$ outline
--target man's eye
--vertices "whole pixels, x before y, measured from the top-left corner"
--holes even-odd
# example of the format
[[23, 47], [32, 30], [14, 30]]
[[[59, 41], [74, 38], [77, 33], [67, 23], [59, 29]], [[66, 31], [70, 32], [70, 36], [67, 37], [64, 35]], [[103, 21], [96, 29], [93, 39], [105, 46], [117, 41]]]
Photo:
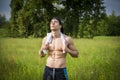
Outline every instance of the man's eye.
[[57, 21], [54, 22], [57, 23]]

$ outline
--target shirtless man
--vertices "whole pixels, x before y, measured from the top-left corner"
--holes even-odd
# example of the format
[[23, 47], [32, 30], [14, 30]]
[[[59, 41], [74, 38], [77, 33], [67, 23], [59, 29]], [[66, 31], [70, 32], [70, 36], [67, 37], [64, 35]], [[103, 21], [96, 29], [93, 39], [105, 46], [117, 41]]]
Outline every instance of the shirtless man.
[[[66, 69], [66, 56], [68, 52], [72, 57], [73, 57], [77, 58], [78, 56], [78, 51], [74, 45], [72, 38], [63, 34], [66, 42], [65, 44], [65, 48], [64, 46], [63, 48], [63, 44], [60, 36], [62, 24], [60, 20], [61, 19], [56, 18], [52, 18], [50, 23], [50, 27], [52, 36], [52, 40], [50, 44], [46, 46], [45, 44], [46, 38], [45, 36], [44, 39], [43, 39], [41, 48], [39, 52], [40, 57], [43, 57], [47, 54], [44, 54], [43, 50], [45, 49], [49, 52], [47, 53], [48, 55], [46, 66], [44, 71], [43, 80], [68, 80], [68, 77]], [[63, 53], [63, 49], [64, 47], [65, 53]]]

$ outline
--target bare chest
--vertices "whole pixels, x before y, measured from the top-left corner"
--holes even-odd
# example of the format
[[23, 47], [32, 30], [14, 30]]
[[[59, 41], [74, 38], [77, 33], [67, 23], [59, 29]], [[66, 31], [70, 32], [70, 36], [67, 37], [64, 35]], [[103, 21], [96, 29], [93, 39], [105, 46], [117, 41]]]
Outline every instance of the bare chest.
[[61, 39], [62, 38], [55, 38], [57, 39], [53, 39], [51, 43], [49, 45], [49, 50], [57, 50], [55, 51], [59, 50], [57, 51], [62, 51], [63, 43]]

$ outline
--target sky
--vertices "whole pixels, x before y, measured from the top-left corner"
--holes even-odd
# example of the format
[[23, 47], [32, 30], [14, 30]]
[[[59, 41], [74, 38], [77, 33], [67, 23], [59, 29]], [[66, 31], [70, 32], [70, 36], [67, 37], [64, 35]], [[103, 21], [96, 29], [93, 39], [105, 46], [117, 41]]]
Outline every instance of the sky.
[[10, 10], [11, 12], [10, 5], [10, 1], [12, 0], [0, 0], [0, 14], [3, 14], [1, 15], [5, 14], [7, 20], [11, 19], [10, 18]]
[[117, 16], [120, 15], [120, 0], [104, 0], [105, 5], [104, 3], [105, 7], [106, 5], [106, 12], [109, 16], [114, 9], [115, 13]]
[[[105, 5], [104, 3], [105, 7], [106, 5], [106, 12], [109, 16], [114, 9], [116, 15], [120, 15], [120, 0], [104, 0]], [[10, 5], [10, 1], [12, 0], [0, 0], [0, 14], [3, 14], [1, 15], [5, 14], [7, 20], [11, 19], [10, 18], [10, 11], [11, 13]]]

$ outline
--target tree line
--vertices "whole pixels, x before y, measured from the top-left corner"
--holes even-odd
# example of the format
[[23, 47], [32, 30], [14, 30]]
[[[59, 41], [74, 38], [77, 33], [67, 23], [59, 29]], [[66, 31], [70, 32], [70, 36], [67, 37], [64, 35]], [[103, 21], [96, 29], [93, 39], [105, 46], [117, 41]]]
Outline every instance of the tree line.
[[105, 35], [106, 36], [119, 36], [120, 34], [120, 26], [119, 24], [120, 16], [116, 16], [114, 12], [109, 16], [107, 16], [105, 11], [104, 0], [63, 0], [11, 0], [10, 6], [11, 8], [11, 14], [9, 30], [10, 37], [26, 37], [26, 38], [31, 36], [32, 37], [42, 37], [46, 35], [46, 33], [50, 32], [49, 25], [50, 19], [53, 17], [58, 17], [62, 20], [64, 32], [66, 34], [76, 38], [82, 38], [86, 37], [88, 38], [92, 38], [95, 36]]

